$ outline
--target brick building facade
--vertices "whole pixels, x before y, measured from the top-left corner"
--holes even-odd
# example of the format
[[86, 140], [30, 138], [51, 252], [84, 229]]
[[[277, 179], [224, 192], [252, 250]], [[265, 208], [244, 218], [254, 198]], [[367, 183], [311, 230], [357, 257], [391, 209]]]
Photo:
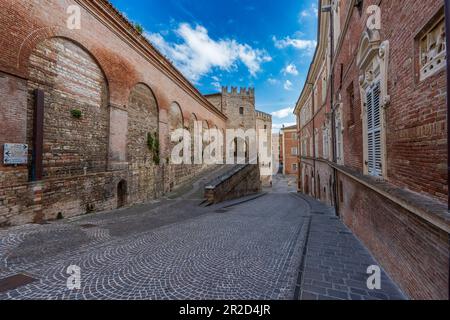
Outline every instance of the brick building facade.
[[297, 175], [299, 170], [298, 163], [298, 158], [299, 154], [298, 147], [298, 135], [297, 126], [286, 127], [281, 129], [281, 142], [282, 148], [283, 174], [286, 175]]
[[[0, 120], [0, 152], [3, 156], [5, 144], [28, 145], [29, 151], [24, 164], [10, 165], [0, 164], [0, 226], [14, 225], [77, 215], [135, 204], [156, 198], [205, 169], [203, 165], [170, 165], [169, 160], [171, 147], [170, 132], [178, 128], [192, 129], [193, 120], [203, 121], [205, 127], [215, 127], [224, 130], [228, 120], [224, 112], [216, 108], [115, 9], [105, 0], [88, 1], [84, 0], [44, 1], [0, 0], [0, 44]], [[68, 28], [68, 8], [72, 5], [79, 6], [81, 15], [81, 30]]]
[[333, 1], [319, 1], [319, 9], [331, 4], [331, 9], [319, 13], [318, 46], [304, 87], [295, 110], [298, 120], [299, 148], [301, 152], [299, 187], [301, 191], [336, 207], [341, 218], [367, 246], [391, 276], [412, 299], [449, 299], [449, 246], [450, 216], [448, 210], [446, 75], [446, 52], [443, 1], [434, 0], [416, 1], [341, 0]]

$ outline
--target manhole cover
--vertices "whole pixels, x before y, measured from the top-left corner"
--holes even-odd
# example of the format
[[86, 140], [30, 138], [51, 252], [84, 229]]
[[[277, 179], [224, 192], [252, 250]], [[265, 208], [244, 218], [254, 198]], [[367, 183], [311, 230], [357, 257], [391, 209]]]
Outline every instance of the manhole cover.
[[92, 224], [84, 224], [79, 226], [84, 229], [89, 229], [97, 227], [96, 225]]
[[18, 274], [13, 276], [6, 278], [0, 280], [0, 291], [1, 293], [9, 291], [25, 286], [34, 282], [38, 280], [26, 275], [20, 274]]

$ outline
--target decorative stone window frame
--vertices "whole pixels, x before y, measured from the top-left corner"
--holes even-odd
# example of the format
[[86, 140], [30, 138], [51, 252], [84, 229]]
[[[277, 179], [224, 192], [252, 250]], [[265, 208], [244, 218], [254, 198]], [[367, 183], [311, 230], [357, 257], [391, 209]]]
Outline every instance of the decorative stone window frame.
[[323, 142], [322, 151], [322, 155], [325, 160], [330, 160], [331, 156], [331, 149], [332, 141], [331, 143], [330, 124], [331, 122], [329, 118], [332, 118], [327, 116], [327, 118], [322, 128], [323, 135], [322, 138], [322, 144]]
[[319, 129], [317, 128], [315, 128], [314, 135], [314, 153], [315, 151], [314, 157], [317, 158], [318, 158], [319, 154]]
[[308, 129], [305, 129], [304, 132], [303, 136], [302, 134], [301, 144], [301, 148], [300, 152], [302, 157], [308, 157], [308, 143], [310, 139], [310, 135], [311, 136]]
[[344, 129], [343, 105], [344, 104], [340, 103], [336, 106], [335, 113], [335, 123], [336, 145], [336, 159], [338, 164], [343, 165], [344, 163], [344, 141], [343, 137]]
[[321, 70], [321, 78], [320, 82], [321, 86], [321, 95], [320, 99], [321, 105], [324, 105], [325, 104], [327, 100], [328, 80], [328, 70], [326, 65], [326, 61], [324, 61], [324, 64]]
[[433, 17], [427, 25], [420, 33], [417, 38], [418, 48], [419, 76], [419, 80], [422, 81], [436, 74], [445, 69], [447, 61], [447, 52], [445, 34], [445, 16], [440, 12], [437, 16]]
[[334, 36], [333, 43], [334, 41], [334, 46], [333, 50], [336, 50], [339, 40], [341, 33], [341, 16], [340, 11], [341, 13], [340, 6], [340, 0], [332, 0], [333, 16]]
[[389, 52], [390, 46], [388, 41], [381, 41], [379, 31], [366, 30], [362, 37], [358, 48], [357, 63], [360, 73], [359, 82], [359, 86], [361, 97], [361, 117], [363, 132], [363, 149], [364, 153], [363, 162], [365, 175], [369, 175], [368, 152], [368, 141], [367, 108], [366, 93], [375, 83], [380, 82], [380, 104], [381, 138], [381, 174], [382, 178], [387, 179], [386, 125], [386, 112], [390, 102], [390, 97], [388, 93], [388, 82]]
[[307, 101], [302, 108], [300, 112], [300, 128], [303, 128], [312, 118], [312, 97], [310, 97]]

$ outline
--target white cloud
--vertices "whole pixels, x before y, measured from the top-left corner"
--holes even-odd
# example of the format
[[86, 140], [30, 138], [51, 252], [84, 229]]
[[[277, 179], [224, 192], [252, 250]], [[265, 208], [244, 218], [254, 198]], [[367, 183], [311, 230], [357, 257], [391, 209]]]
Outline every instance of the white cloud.
[[311, 7], [303, 10], [299, 13], [299, 22], [302, 23], [304, 18], [315, 17], [319, 16], [318, 15], [318, 9], [316, 4], [312, 4]]
[[296, 66], [293, 64], [289, 64], [289, 65], [285, 67], [282, 71], [285, 75], [290, 74], [296, 76], [299, 74], [299, 73]]
[[216, 90], [220, 91], [222, 88], [221, 84], [218, 82], [212, 82], [211, 84]]
[[284, 84], [284, 89], [288, 91], [292, 90], [293, 86], [292, 82], [288, 80], [286, 80], [286, 82]]
[[268, 78], [267, 81], [268, 83], [274, 85], [279, 83], [279, 80], [278, 80], [274, 78]]
[[297, 49], [300, 50], [306, 51], [308, 53], [313, 53], [316, 47], [317, 43], [317, 41], [313, 40], [306, 40], [302, 39], [292, 38], [288, 36], [283, 39], [277, 39], [274, 35], [273, 39], [275, 46], [279, 49], [284, 49], [288, 47], [292, 47]]
[[272, 60], [272, 59], [265, 50], [255, 49], [248, 45], [239, 43], [235, 40], [225, 39], [215, 40], [211, 39], [206, 28], [199, 25], [192, 29], [191, 24], [183, 23], [174, 31], [181, 43], [173, 43], [167, 42], [160, 33], [146, 34], [147, 38], [166, 56], [191, 80], [196, 82], [203, 76], [207, 74], [214, 68], [218, 68], [222, 70], [229, 71], [237, 67], [237, 63], [240, 61], [246, 66], [250, 74], [254, 77], [261, 69], [261, 65]]
[[283, 109], [270, 113], [273, 117], [281, 119], [286, 118], [292, 115], [294, 111], [294, 108], [289, 108], [291, 107]]
[[283, 126], [286, 127], [288, 127], [296, 125], [296, 123], [294, 122], [290, 123], [276, 124], [271, 125], [273, 126], [271, 127], [275, 130], [279, 130], [283, 128]]

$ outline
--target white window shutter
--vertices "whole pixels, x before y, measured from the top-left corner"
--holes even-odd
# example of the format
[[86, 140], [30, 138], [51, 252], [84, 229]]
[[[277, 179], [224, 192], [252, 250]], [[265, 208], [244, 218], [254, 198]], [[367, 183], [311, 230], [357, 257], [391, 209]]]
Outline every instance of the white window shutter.
[[377, 176], [382, 176], [382, 160], [381, 137], [381, 112], [380, 99], [381, 95], [380, 86], [379, 82], [368, 90], [366, 95], [367, 107], [367, 122], [368, 140], [368, 171], [370, 175]]

